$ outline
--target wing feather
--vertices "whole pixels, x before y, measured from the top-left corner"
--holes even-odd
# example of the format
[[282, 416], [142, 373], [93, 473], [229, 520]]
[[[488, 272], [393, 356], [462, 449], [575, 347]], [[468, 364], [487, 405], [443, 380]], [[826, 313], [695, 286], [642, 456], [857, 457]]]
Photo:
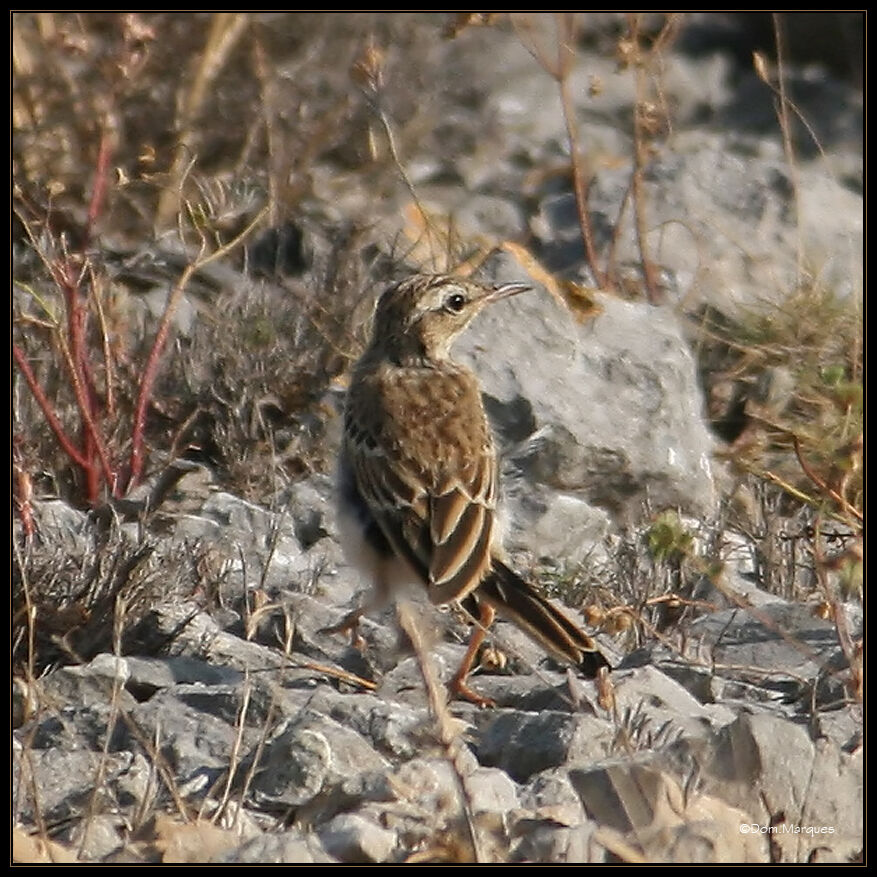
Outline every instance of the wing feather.
[[369, 426], [375, 421], [367, 416], [356, 417], [356, 412], [348, 410], [345, 449], [358, 490], [375, 521], [397, 554], [406, 559], [427, 586], [431, 601], [439, 604], [463, 598], [478, 585], [490, 569], [495, 516], [496, 464], [489, 433], [479, 401], [475, 413], [485, 438], [475, 453], [434, 455], [427, 466], [387, 446], [383, 436]]

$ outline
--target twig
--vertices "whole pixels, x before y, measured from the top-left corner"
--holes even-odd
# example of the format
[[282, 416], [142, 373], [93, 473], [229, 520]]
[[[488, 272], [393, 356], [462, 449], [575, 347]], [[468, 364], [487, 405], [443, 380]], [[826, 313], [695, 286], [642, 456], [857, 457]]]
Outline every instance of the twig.
[[35, 376], [21, 349], [13, 341], [12, 348], [13, 356], [17, 365], [21, 371], [30, 390], [42, 412], [49, 426], [63, 450], [75, 464], [84, 470], [89, 464], [85, 457], [80, 453], [64, 430], [60, 422], [52, 409], [51, 404], [37, 381]]
[[377, 683], [344, 670], [324, 664], [308, 661], [295, 661], [287, 659], [287, 666], [296, 669], [308, 669], [353, 685], [368, 691], [374, 691], [377, 687]]
[[100, 332], [105, 375], [105, 402], [106, 412], [109, 418], [114, 418], [116, 414], [114, 383], [114, 372], [113, 361], [106, 318], [99, 290], [99, 281], [93, 270], [89, 264], [91, 279], [89, 286], [91, 297], [97, 313]]
[[91, 488], [88, 497], [90, 502], [94, 503], [98, 500], [97, 491], [97, 480], [92, 453], [96, 453], [102, 468], [105, 480], [113, 496], [118, 496], [118, 478], [111, 464], [104, 444], [93, 415], [93, 403], [89, 398], [85, 371], [77, 366], [75, 354], [63, 333], [59, 331], [56, 336], [63, 357], [68, 369], [71, 384], [83, 424], [84, 441], [83, 456], [85, 460], [84, 472], [90, 480]]
[[803, 276], [804, 243], [803, 238], [803, 213], [799, 190], [800, 185], [796, 160], [792, 140], [785, 80], [784, 57], [784, 43], [779, 12], [772, 12], [772, 19], [777, 56], [777, 74], [779, 90], [779, 106], [778, 115], [785, 153], [792, 182], [795, 203], [797, 236], [797, 252], [796, 265], [799, 279]]
[[206, 43], [190, 86], [182, 101], [179, 124], [180, 133], [172, 166], [169, 175], [172, 185], [163, 191], [156, 211], [155, 226], [159, 231], [169, 223], [172, 217], [179, 214], [182, 197], [180, 186], [185, 176], [185, 167], [189, 162], [195, 137], [195, 123], [204, 103], [210, 85], [216, 78], [248, 25], [248, 14], [240, 13], [213, 13]]
[[130, 490], [139, 483], [144, 463], [143, 449], [146, 417], [146, 412], [157, 373], [161, 354], [168, 337], [173, 317], [182, 299], [183, 293], [194, 274], [215, 260], [224, 256], [246, 239], [266, 214], [268, 208], [263, 208], [240, 234], [210, 254], [205, 256], [206, 241], [202, 239], [201, 248], [197, 257], [186, 266], [170, 293], [143, 371], [138, 393], [132, 425], [132, 445], [126, 490]]
[[563, 116], [569, 143], [574, 193], [579, 223], [587, 260], [594, 276], [596, 285], [600, 288], [605, 288], [607, 280], [606, 275], [599, 266], [590, 215], [588, 208], [588, 190], [590, 186], [590, 178], [586, 180], [582, 164], [574, 107], [569, 92], [568, 75], [558, 79]]
[[591, 176], [584, 171], [574, 104], [569, 89], [569, 78], [575, 56], [575, 19], [572, 13], [553, 13], [556, 58], [550, 58], [534, 33], [532, 13], [512, 14], [512, 23], [523, 45], [539, 64], [558, 84], [563, 118], [569, 146], [574, 195], [586, 258], [598, 287], [604, 289], [607, 284], [607, 275], [599, 266], [592, 224], [587, 202]]
[[105, 128], [101, 131], [99, 148], [95, 171], [95, 177], [86, 222], [84, 250], [92, 240], [97, 222], [102, 212], [106, 194], [111, 158], [111, 138]]
[[251, 693], [251, 687], [249, 678], [245, 677], [244, 687], [242, 695], [242, 700], [239, 713], [235, 738], [230, 756], [226, 779], [221, 799], [210, 821], [215, 824], [222, 814], [229, 800], [233, 783], [239, 763], [244, 731], [246, 726], [246, 717], [249, 705]]
[[824, 481], [809, 465], [805, 460], [801, 449], [799, 437], [794, 433], [790, 433], [798, 462], [807, 477], [824, 493], [833, 498], [843, 510], [857, 518], [862, 523], [864, 514], [850, 504], [846, 499]]
[[634, 68], [636, 100], [633, 111], [634, 146], [633, 151], [633, 169], [631, 181], [631, 193], [634, 211], [634, 222], [647, 298], [651, 304], [659, 304], [661, 297], [654, 266], [649, 256], [648, 241], [648, 231], [645, 207], [645, 194], [643, 184], [644, 167], [647, 148], [647, 133], [644, 116], [646, 102], [645, 59], [640, 56], [640, 13], [628, 13], [630, 39], [635, 56], [633, 63]]

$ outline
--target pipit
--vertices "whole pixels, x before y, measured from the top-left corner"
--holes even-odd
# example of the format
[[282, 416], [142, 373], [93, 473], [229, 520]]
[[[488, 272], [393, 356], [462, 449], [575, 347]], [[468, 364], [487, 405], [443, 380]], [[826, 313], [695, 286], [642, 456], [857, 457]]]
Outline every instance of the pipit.
[[452, 343], [484, 307], [530, 288], [518, 282], [490, 288], [469, 280], [442, 275], [414, 275], [387, 289], [378, 301], [370, 344], [355, 366], [347, 396], [340, 466], [339, 508], [343, 540], [350, 559], [373, 581], [376, 595], [370, 606], [356, 611], [329, 631], [350, 630], [367, 609], [384, 603], [401, 582], [422, 582], [433, 604], [458, 603], [477, 620], [465, 656], [449, 687], [452, 693], [479, 704], [490, 703], [465, 684], [476, 655], [496, 612], [515, 623], [550, 653], [573, 664], [591, 678], [608, 663], [591, 638], [506, 564], [496, 513], [498, 469], [496, 451], [475, 374], [449, 357]]

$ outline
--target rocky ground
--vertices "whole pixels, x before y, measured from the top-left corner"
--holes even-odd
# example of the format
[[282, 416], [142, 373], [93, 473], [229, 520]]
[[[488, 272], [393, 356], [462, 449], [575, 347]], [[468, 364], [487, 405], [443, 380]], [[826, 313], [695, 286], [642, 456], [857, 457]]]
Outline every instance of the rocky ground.
[[[810, 126], [789, 130], [797, 158], [790, 164], [770, 89], [739, 51], [754, 32], [731, 15], [690, 16], [660, 59], [661, 132], [639, 142], [631, 120], [646, 88], [619, 62], [624, 20], [615, 15], [583, 18], [567, 83], [591, 183], [588, 198], [596, 246], [614, 281], [601, 284], [586, 256], [570, 175], [569, 148], [557, 83], [544, 69], [550, 16], [536, 15], [442, 36], [443, 16], [351, 17], [263, 16], [253, 21], [289, 50], [276, 56], [275, 101], [313, 81], [315, 97], [279, 112], [277, 125], [305, 128], [334, 105], [358, 137], [312, 153], [306, 191], [270, 230], [256, 229], [243, 258], [220, 259], [195, 277], [176, 313], [160, 404], [149, 415], [173, 424], [174, 444], [152, 434], [146, 480], [126, 495], [85, 508], [75, 497], [75, 478], [22, 452], [34, 485], [32, 536], [16, 523], [14, 569], [13, 855], [19, 861], [291, 863], [378, 862], [843, 862], [860, 860], [863, 848], [862, 609], [822, 552], [841, 558], [858, 533], [850, 515], [823, 516], [734, 464], [740, 437], [757, 431], [754, 419], [733, 430], [733, 401], [770, 378], [759, 400], [778, 419], [800, 391], [781, 387], [796, 370], [785, 347], [757, 374], [745, 356], [719, 369], [702, 330], [788, 307], [803, 326], [817, 286], [848, 305], [862, 296], [862, 96], [851, 59], [794, 57], [786, 70], [795, 105]], [[488, 710], [439, 697], [466, 648], [466, 619], [410, 596], [403, 635], [395, 607], [363, 620], [359, 647], [320, 630], [340, 620], [365, 587], [338, 547], [331, 474], [346, 367], [362, 338], [373, 298], [390, 273], [448, 268], [450, 254], [480, 260], [479, 276], [536, 287], [482, 315], [456, 350], [479, 375], [502, 454], [507, 544], [516, 566], [587, 619], [615, 669], [597, 685], [552, 661], [515, 629], [501, 622], [471, 684], [498, 705]], [[151, 332], [187, 250], [164, 235], [138, 247], [126, 220], [102, 230], [100, 254], [130, 333]], [[354, 80], [319, 54], [339, 44], [356, 57], [377, 33], [386, 101], [363, 100]], [[44, 282], [24, 247], [16, 253], [17, 295]], [[646, 146], [637, 182], [648, 228], [643, 242], [630, 196], [637, 150]], [[18, 401], [16, 430], [26, 435], [36, 409]], [[183, 385], [200, 393], [190, 409], [175, 405]], [[310, 48], [295, 41], [299, 30], [321, 35]], [[306, 172], [293, 154], [283, 166], [293, 176]]]

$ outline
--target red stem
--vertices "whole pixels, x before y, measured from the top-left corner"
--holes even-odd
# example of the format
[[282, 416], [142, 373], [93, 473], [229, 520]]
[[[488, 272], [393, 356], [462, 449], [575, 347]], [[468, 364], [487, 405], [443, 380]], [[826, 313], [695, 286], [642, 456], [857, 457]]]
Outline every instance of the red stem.
[[12, 346], [14, 358], [25, 379], [47, 422], [59, 443], [62, 449], [75, 464], [84, 470], [89, 468], [89, 461], [79, 452], [65, 432], [60, 422], [52, 409], [51, 405], [40, 386], [23, 353], [14, 342]]
[[21, 453], [19, 449], [20, 439], [14, 435], [12, 441], [14, 482], [13, 497], [16, 504], [24, 533], [27, 539], [33, 538], [36, 528], [31, 501], [33, 491], [31, 479], [29, 473], [25, 470]]
[[96, 224], [101, 214], [106, 194], [111, 158], [111, 150], [110, 137], [104, 129], [101, 133], [101, 137], [95, 171], [95, 178], [87, 218], [85, 241], [83, 248], [87, 247], [93, 236]]
[[56, 282], [63, 291], [68, 313], [69, 361], [67, 361], [72, 385], [83, 422], [82, 452], [86, 461], [84, 472], [86, 479], [86, 493], [89, 503], [95, 504], [99, 497], [100, 482], [94, 458], [96, 454], [104, 477], [112, 496], [118, 496], [118, 478], [112, 466], [98, 430], [95, 417], [99, 414], [96, 394], [86, 351], [85, 336], [85, 324], [87, 313], [80, 302], [78, 283], [71, 278], [72, 266], [68, 258], [64, 264], [53, 271]]
[[139, 390], [132, 427], [132, 443], [127, 488], [128, 492], [139, 483], [144, 463], [144, 454], [143, 450], [146, 414], [158, 368], [160, 356], [168, 337], [173, 316], [182, 297], [183, 292], [191, 276], [197, 268], [194, 261], [188, 265], [171, 291], [144, 368]]

